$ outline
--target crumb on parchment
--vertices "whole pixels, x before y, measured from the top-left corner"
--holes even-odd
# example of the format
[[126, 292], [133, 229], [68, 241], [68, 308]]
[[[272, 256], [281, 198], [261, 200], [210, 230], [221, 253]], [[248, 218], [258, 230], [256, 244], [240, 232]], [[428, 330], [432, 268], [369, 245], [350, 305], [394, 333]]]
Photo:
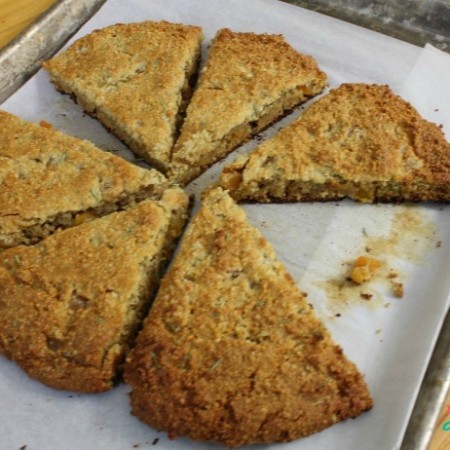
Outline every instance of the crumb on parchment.
[[48, 122], [44, 120], [41, 120], [39, 123], [39, 124], [42, 128], [51, 129], [53, 128], [52, 124], [51, 124]]
[[404, 295], [404, 287], [403, 283], [396, 282], [394, 283], [393, 284], [393, 291], [395, 296], [399, 298], [402, 298]]
[[357, 284], [361, 284], [366, 282], [370, 280], [374, 275], [376, 271], [380, 268], [381, 264], [377, 259], [371, 257], [365, 256], [359, 256], [356, 260], [354, 264], [353, 268], [350, 274], [350, 278], [353, 282]]

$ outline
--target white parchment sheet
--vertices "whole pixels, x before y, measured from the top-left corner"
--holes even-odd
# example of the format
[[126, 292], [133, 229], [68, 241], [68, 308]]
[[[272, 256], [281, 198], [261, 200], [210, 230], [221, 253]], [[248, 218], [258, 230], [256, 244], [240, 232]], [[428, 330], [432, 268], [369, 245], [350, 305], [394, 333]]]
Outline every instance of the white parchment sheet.
[[[244, 205], [251, 223], [258, 227], [274, 246], [277, 252], [337, 341], [365, 375], [375, 402], [374, 410], [309, 437], [286, 444], [270, 445], [266, 449], [337, 450], [386, 450], [398, 448], [449, 303], [450, 281], [450, 208], [444, 205], [366, 205], [346, 201], [318, 204]], [[206, 56], [208, 42], [219, 28], [228, 27], [234, 30], [284, 34], [288, 42], [300, 51], [313, 55], [329, 77], [330, 87], [336, 87], [343, 82], [369, 82], [386, 84], [412, 102], [427, 119], [442, 124], [450, 138], [450, 57], [429, 46], [424, 50], [379, 34], [274, 0], [128, 0], [109, 0], [95, 16], [80, 30], [76, 37], [112, 23], [162, 19], [203, 26], [205, 34], [204, 52]], [[52, 390], [30, 379], [12, 363], [0, 356], [0, 449], [55, 450], [123, 450], [137, 448], [175, 449], [197, 449], [220, 448], [214, 444], [192, 442], [186, 439], [168, 440], [164, 433], [153, 430], [129, 414], [128, 386], [122, 384], [108, 394], [84, 395]], [[41, 71], [0, 107], [31, 121], [47, 120], [66, 133], [91, 140], [101, 147], [131, 158], [122, 144], [86, 115], [68, 97], [60, 94], [51, 86], [45, 73]], [[351, 286], [346, 280], [350, 264], [358, 256], [369, 252], [383, 263], [375, 280], [362, 287]], [[223, 162], [213, 167], [188, 188], [197, 195], [219, 175]], [[299, 110], [262, 134], [267, 137], [292, 120]], [[257, 143], [252, 140], [226, 159], [233, 160], [237, 153], [250, 151]], [[395, 283], [403, 283], [404, 298], [394, 296]]]

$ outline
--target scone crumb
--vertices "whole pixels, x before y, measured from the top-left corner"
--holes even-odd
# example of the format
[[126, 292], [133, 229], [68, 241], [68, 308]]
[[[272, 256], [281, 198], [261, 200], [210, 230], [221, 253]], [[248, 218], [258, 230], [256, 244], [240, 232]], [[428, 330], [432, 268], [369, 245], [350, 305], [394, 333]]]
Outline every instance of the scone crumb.
[[359, 256], [356, 260], [350, 275], [352, 281], [357, 284], [362, 284], [372, 279], [376, 271], [380, 268], [381, 264], [377, 259], [371, 257], [363, 256]]
[[401, 298], [403, 298], [404, 294], [404, 287], [403, 283], [398, 282], [394, 282], [396, 283], [393, 283], [393, 291], [396, 297]]
[[44, 120], [41, 120], [39, 123], [39, 124], [42, 128], [51, 129], [53, 128], [52, 124], [51, 124], [48, 122]]
[[80, 225], [84, 223], [88, 222], [98, 217], [97, 215], [92, 212], [88, 211], [84, 211], [76, 215], [73, 222], [73, 225]]

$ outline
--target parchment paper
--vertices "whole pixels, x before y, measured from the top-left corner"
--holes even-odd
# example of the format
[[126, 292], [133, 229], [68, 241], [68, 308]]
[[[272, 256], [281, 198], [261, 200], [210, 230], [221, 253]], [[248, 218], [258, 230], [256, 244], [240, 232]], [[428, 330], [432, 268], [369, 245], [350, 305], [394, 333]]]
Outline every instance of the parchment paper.
[[[339, 344], [365, 375], [375, 402], [373, 410], [355, 419], [334, 426], [316, 435], [290, 443], [263, 447], [270, 449], [385, 450], [398, 448], [449, 303], [450, 281], [449, 207], [435, 204], [417, 205], [365, 205], [345, 201], [322, 204], [245, 205], [250, 220], [270, 240], [277, 252]], [[334, 87], [343, 82], [369, 82], [386, 84], [412, 102], [427, 119], [444, 125], [448, 138], [450, 127], [449, 56], [429, 46], [424, 50], [376, 33], [274, 0], [232, 1], [208, 0], [111, 0], [81, 29], [75, 38], [112, 23], [162, 19], [200, 25], [205, 29], [204, 53], [210, 40], [219, 28], [228, 27], [234, 30], [284, 34], [288, 42], [300, 51], [314, 56]], [[29, 378], [12, 363], [0, 356], [0, 449], [73, 450], [153, 448], [162, 449], [197, 449], [220, 448], [212, 444], [192, 442], [186, 439], [168, 440], [164, 433], [158, 432], [143, 424], [129, 414], [128, 387], [122, 384], [109, 393], [97, 395], [83, 395], [52, 390]], [[129, 158], [132, 154], [68, 98], [56, 92], [44, 72], [40, 71], [1, 107], [31, 121], [47, 120], [66, 133], [91, 140], [99, 146]], [[351, 286], [346, 280], [351, 263], [360, 254], [371, 254], [382, 262], [382, 268], [374, 280], [361, 288]], [[188, 187], [191, 192], [198, 194], [218, 176], [224, 163], [220, 162]], [[298, 115], [298, 110], [262, 134], [263, 138], [271, 135]], [[226, 159], [230, 162], [238, 153], [250, 151], [257, 143], [252, 140]], [[404, 285], [404, 295], [401, 299], [394, 295], [395, 283]]]

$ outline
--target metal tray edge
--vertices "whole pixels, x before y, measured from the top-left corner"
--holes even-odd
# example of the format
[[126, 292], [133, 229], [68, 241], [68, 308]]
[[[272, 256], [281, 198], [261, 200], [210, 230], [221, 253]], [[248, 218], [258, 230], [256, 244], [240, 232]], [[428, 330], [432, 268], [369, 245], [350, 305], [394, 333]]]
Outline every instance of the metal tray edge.
[[444, 321], [424, 378], [421, 385], [417, 399], [406, 430], [401, 447], [402, 450], [423, 450], [428, 448], [438, 425], [440, 415], [445, 403], [447, 396], [450, 391], [450, 310]]
[[40, 67], [42, 61], [52, 56], [107, 0], [60, 0], [39, 17], [11, 42], [0, 51], [0, 105], [30, 78]]
[[[281, 0], [283, 1], [363, 27], [421, 47], [428, 43], [443, 51], [450, 53], [450, 34], [448, 29], [450, 9], [450, 3], [439, 0], [408, 0], [393, 2], [382, 0], [375, 1], [365, 0]], [[438, 26], [433, 27], [433, 21], [438, 22]]]

